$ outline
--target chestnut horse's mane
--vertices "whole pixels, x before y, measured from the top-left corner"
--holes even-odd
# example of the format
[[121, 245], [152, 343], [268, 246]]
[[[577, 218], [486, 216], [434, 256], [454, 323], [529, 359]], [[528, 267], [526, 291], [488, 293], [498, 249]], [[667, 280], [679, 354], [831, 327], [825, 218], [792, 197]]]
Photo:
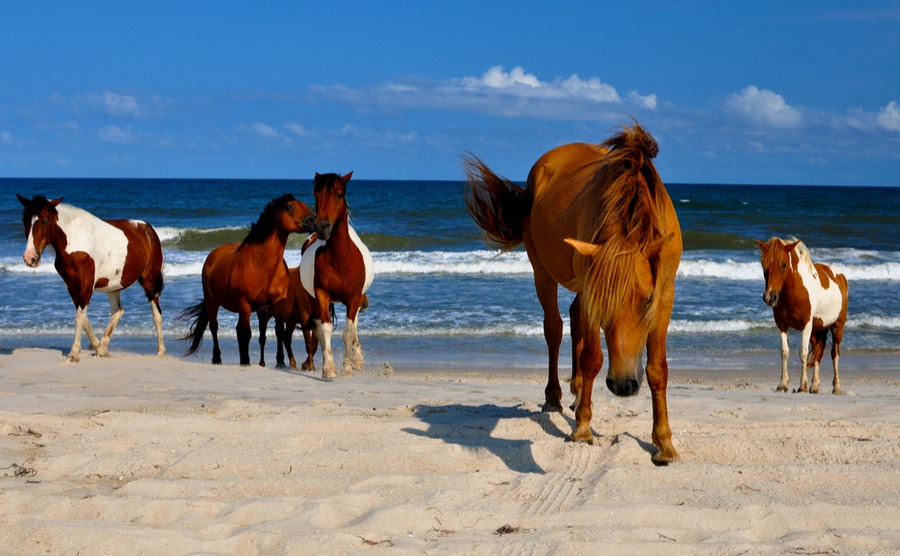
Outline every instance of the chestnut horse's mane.
[[[604, 158], [588, 189], [596, 198], [598, 216], [590, 242], [599, 246], [599, 252], [591, 259], [591, 268], [584, 282], [584, 298], [588, 311], [603, 328], [608, 326], [635, 287], [634, 258], [642, 254], [649, 244], [663, 236], [666, 229], [665, 214], [665, 188], [651, 160], [658, 154], [657, 142], [640, 125], [636, 124], [632, 128], [627, 127], [600, 145], [611, 150]], [[645, 314], [645, 318], [652, 316], [652, 305]]]
[[814, 265], [808, 250], [803, 242], [794, 237], [790, 237], [786, 240], [777, 237], [773, 237], [761, 246], [761, 262], [763, 267], [767, 269], [777, 265], [783, 258], [787, 256], [783, 247], [790, 243], [797, 242], [794, 252], [798, 255], [800, 262], [805, 263], [809, 268], [811, 273], [814, 273]]
[[242, 242], [241, 246], [248, 244], [258, 244], [270, 236], [273, 232], [275, 228], [277, 220], [276, 215], [283, 210], [288, 203], [297, 200], [290, 194], [285, 194], [280, 197], [273, 200], [268, 203], [256, 222], [251, 223], [249, 232]]

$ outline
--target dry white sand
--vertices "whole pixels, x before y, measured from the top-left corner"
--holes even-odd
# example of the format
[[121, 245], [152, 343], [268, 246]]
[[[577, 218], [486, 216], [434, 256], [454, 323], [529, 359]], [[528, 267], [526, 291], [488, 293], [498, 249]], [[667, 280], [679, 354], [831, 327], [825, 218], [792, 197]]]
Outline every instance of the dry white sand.
[[[441, 372], [391, 374], [379, 369], [325, 383], [317, 375], [201, 364], [114, 352], [109, 360], [85, 356], [80, 364], [63, 364], [59, 351], [20, 350], [0, 357], [0, 547], [3, 554], [556, 554], [897, 554], [900, 547], [900, 371], [842, 373], [845, 395], [774, 394], [777, 372], [672, 373], [669, 390], [670, 420], [681, 463], [659, 469], [650, 462], [650, 403], [646, 386], [636, 398], [615, 398], [600, 385], [595, 391], [594, 446], [565, 441], [573, 425], [573, 414], [542, 414], [543, 375]], [[822, 382], [830, 387], [830, 370]]]

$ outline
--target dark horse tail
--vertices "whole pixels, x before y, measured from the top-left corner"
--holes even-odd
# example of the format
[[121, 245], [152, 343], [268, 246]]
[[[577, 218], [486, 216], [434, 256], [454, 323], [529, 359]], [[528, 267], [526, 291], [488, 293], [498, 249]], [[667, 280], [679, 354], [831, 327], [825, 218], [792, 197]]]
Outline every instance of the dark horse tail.
[[484, 239], [487, 244], [503, 251], [511, 250], [523, 242], [523, 222], [531, 211], [533, 198], [530, 189], [520, 187], [509, 180], [493, 173], [481, 159], [470, 153], [462, 161], [468, 182], [468, 187], [465, 192], [464, 203], [471, 218], [484, 232]]
[[201, 344], [210, 320], [203, 299], [197, 304], [192, 306], [184, 310], [177, 316], [177, 320], [182, 321], [191, 321], [192, 323], [188, 333], [179, 340], [183, 341], [189, 341], [192, 343], [184, 355], [192, 355], [197, 351]]

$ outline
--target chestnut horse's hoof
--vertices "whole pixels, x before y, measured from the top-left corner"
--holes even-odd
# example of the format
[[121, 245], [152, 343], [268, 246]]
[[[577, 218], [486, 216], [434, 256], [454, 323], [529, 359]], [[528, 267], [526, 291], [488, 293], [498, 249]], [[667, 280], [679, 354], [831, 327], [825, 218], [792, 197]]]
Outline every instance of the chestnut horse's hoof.
[[660, 449], [652, 456], [651, 460], [655, 466], [667, 466], [668, 464], [677, 462], [680, 458], [680, 457], [674, 449], [665, 450]]
[[562, 403], [558, 401], [545, 401], [542, 407], [541, 411], [544, 413], [563, 413]]

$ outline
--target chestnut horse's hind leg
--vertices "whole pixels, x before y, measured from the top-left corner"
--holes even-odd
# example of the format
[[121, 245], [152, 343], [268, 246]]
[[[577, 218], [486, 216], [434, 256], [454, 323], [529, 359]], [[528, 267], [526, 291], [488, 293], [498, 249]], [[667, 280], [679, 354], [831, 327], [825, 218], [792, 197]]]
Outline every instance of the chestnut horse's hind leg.
[[569, 309], [570, 321], [570, 333], [572, 341], [572, 375], [570, 385], [570, 391], [574, 398], [570, 409], [576, 412], [580, 399], [583, 379], [579, 369], [579, 360], [583, 348], [582, 329], [582, 322], [580, 308], [580, 295], [576, 295]]
[[839, 326], [834, 327], [832, 330], [832, 348], [831, 353], [834, 373], [833, 378], [833, 388], [832, 393], [836, 395], [843, 394], [840, 383], [839, 372], [840, 346], [842, 339], [842, 329], [843, 323], [839, 323]]
[[242, 366], [250, 366], [249, 347], [250, 341], [252, 337], [252, 333], [250, 325], [250, 313], [249, 308], [242, 310], [239, 314], [238, 321], [236, 327], [236, 333], [239, 351], [239, 364]]
[[358, 309], [356, 312], [357, 318], [350, 318], [351, 311], [348, 311], [347, 321], [342, 335], [345, 347], [345, 352], [343, 366], [343, 373], [346, 375], [352, 375], [354, 371], [361, 371], [364, 366], [364, 357], [358, 337], [358, 327], [357, 323], [358, 313]]
[[559, 353], [563, 331], [563, 322], [559, 313], [558, 300], [558, 285], [540, 265], [532, 262], [536, 292], [544, 313], [543, 326], [545, 340], [548, 348], [548, 380], [545, 390], [545, 402], [542, 407], [542, 412], [562, 412], [562, 390], [559, 383], [558, 366]]
[[[257, 311], [258, 322], [260, 354], [259, 367], [266, 367], [265, 358], [265, 354], [266, 334], [268, 323], [272, 316], [265, 310]], [[276, 321], [276, 338], [277, 336], [277, 323]], [[248, 361], [249, 359], [249, 353], [248, 355]]]
[[206, 303], [206, 309], [209, 319], [208, 327], [212, 337], [213, 344], [211, 364], [218, 365], [222, 363], [221, 354], [217, 333], [218, 331], [218, 320], [217, 318], [219, 306]]
[[108, 357], [109, 353], [108, 348], [111, 337], [119, 321], [125, 312], [121, 302], [121, 296], [120, 292], [113, 292], [107, 294], [110, 306], [110, 319], [104, 332], [97, 350], [97, 355], [101, 357]]

